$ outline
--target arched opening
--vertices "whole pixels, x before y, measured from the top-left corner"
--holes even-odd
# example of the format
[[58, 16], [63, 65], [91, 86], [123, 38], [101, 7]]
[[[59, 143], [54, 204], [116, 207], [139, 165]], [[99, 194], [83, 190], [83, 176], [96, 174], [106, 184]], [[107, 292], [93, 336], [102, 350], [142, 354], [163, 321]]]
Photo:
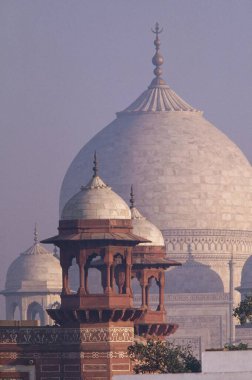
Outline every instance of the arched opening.
[[148, 279], [148, 285], [147, 290], [148, 294], [146, 298], [146, 300], [148, 296], [148, 308], [151, 310], [157, 310], [159, 303], [159, 286], [158, 286], [156, 278], [153, 277], [153, 276]]
[[89, 259], [85, 267], [86, 276], [87, 278], [87, 290], [89, 294], [103, 294], [104, 290], [103, 285], [105, 286], [105, 284], [103, 284], [102, 273], [104, 270], [104, 264], [103, 259], [100, 255], [94, 254]]
[[239, 290], [241, 294], [241, 298], [243, 299], [247, 296], [250, 296], [252, 293], [252, 256], [250, 256], [246, 261], [242, 269], [241, 276], [241, 282], [240, 287], [236, 290]]
[[11, 314], [10, 316], [11, 320], [21, 320], [21, 313], [19, 305], [17, 303], [13, 303], [11, 306]]
[[138, 281], [137, 277], [133, 277], [131, 280], [131, 287], [133, 294], [133, 303], [134, 307], [140, 307], [142, 303], [142, 291], [139, 280]]
[[76, 293], [79, 287], [79, 269], [75, 258], [73, 258], [72, 263], [72, 264], [69, 268], [68, 277], [69, 275], [69, 285], [71, 292]]
[[38, 320], [40, 323], [40, 325], [44, 325], [45, 324], [44, 315], [44, 311], [42, 307], [39, 303], [35, 302], [33, 302], [28, 306], [27, 313], [27, 319], [30, 320]]

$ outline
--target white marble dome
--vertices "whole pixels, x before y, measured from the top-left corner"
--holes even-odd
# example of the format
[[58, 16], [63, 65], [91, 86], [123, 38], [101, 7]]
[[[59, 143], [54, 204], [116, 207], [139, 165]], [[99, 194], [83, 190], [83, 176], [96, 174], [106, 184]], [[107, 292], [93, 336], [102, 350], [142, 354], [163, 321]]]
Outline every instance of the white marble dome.
[[66, 203], [78, 190], [83, 180], [87, 181], [89, 177], [88, 163], [91, 155], [96, 149], [102, 164], [103, 177], [123, 199], [127, 199], [129, 186], [133, 183], [138, 202], [138, 208], [143, 214], [162, 230], [169, 229], [212, 229], [235, 230], [252, 230], [252, 167], [238, 147], [217, 128], [204, 118], [202, 114], [179, 97], [160, 77], [162, 60], [159, 53], [160, 42], [156, 38], [155, 45], [157, 51], [153, 58], [155, 77], [148, 88], [124, 111], [117, 113], [116, 119], [97, 134], [80, 150], [68, 169], [62, 184], [60, 199], [60, 211]]
[[7, 272], [5, 287], [4, 292], [44, 292], [53, 291], [60, 292], [62, 287], [62, 276], [61, 267], [58, 259], [49, 251], [45, 249], [42, 245], [35, 241], [33, 245], [27, 250], [19, 255], [19, 257], [12, 262]]
[[181, 266], [176, 267], [166, 272], [165, 289], [166, 293], [183, 293], [224, 293], [224, 288], [223, 283], [221, 277], [213, 270], [207, 265], [205, 265], [194, 260], [193, 257], [189, 257], [187, 261]]
[[165, 244], [163, 236], [160, 230], [152, 223], [141, 214], [136, 207], [132, 207], [131, 210], [131, 214], [133, 229], [133, 233], [138, 236], [140, 236], [144, 238], [149, 240], [150, 242], [141, 243], [138, 245], [157, 246], [164, 246]]
[[71, 164], [66, 174], [61, 188], [60, 203], [61, 211], [69, 199], [77, 192], [84, 180], [88, 180], [90, 173], [88, 169], [88, 163], [93, 151], [97, 149], [102, 165], [103, 177], [113, 188], [119, 194], [127, 200], [129, 185], [134, 182], [135, 193], [139, 200], [138, 207], [142, 213], [161, 229], [174, 228], [195, 228], [252, 229], [252, 169], [249, 163], [237, 146], [198, 113], [188, 111], [152, 112], [126, 113], [118, 115], [117, 119], [101, 131], [83, 147]]
[[106, 185], [98, 175], [94, 175], [86, 186], [82, 186], [80, 191], [71, 198], [66, 204], [62, 212], [61, 220], [92, 219], [130, 219], [131, 217], [130, 209], [126, 203], [121, 197], [111, 190], [111, 188]]

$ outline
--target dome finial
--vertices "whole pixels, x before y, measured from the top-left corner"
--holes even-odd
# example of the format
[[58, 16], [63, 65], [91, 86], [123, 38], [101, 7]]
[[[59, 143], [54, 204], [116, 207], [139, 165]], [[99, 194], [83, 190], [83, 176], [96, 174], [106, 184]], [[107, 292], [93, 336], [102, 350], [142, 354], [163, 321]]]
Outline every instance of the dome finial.
[[135, 206], [135, 202], [133, 189], [133, 185], [131, 185], [130, 198], [130, 209], [133, 209]]
[[151, 29], [152, 31], [156, 36], [154, 43], [156, 51], [156, 52], [152, 59], [152, 63], [156, 66], [153, 72], [158, 79], [161, 77], [162, 73], [162, 71], [160, 67], [163, 64], [164, 60], [159, 50], [160, 46], [161, 42], [160, 44], [159, 34], [162, 33], [163, 29], [162, 27], [160, 30], [158, 22], [155, 25], [155, 30]]
[[97, 177], [98, 173], [98, 163], [97, 158], [96, 151], [94, 152], [94, 156], [93, 165], [94, 163], [93, 170], [93, 174], [94, 172], [93, 177], [93, 178], [96, 177]]
[[38, 235], [37, 224], [35, 221], [34, 232], [34, 243], [37, 244], [38, 242]]

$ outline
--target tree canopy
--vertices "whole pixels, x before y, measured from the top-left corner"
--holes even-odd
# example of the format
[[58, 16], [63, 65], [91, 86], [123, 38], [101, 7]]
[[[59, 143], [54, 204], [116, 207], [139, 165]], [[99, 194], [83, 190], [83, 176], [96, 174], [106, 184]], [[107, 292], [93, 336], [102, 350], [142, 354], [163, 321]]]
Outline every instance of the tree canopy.
[[134, 361], [135, 365], [133, 369], [136, 374], [151, 373], [172, 373], [195, 372], [201, 372], [201, 365], [199, 360], [195, 358], [190, 347], [191, 346], [182, 347], [167, 341], [149, 339], [143, 343], [136, 342], [132, 345], [128, 347], [128, 351], [130, 358]]
[[233, 309], [233, 316], [237, 317], [240, 323], [240, 324], [251, 323], [252, 321], [252, 296], [246, 296], [238, 305], [237, 307]]

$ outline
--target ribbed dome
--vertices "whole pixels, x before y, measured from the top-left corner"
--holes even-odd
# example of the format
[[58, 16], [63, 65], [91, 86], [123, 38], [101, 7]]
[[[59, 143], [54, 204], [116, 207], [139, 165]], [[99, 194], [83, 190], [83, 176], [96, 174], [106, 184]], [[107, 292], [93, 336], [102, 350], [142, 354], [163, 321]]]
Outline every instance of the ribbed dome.
[[160, 230], [152, 223], [144, 217], [142, 215], [137, 209], [136, 207], [132, 207], [131, 210], [132, 221], [133, 229], [133, 233], [138, 236], [140, 236], [146, 239], [150, 240], [150, 242], [144, 243], [140, 243], [139, 245], [161, 246], [164, 246], [165, 244], [163, 236]]
[[104, 177], [118, 194], [127, 199], [129, 185], [134, 182], [136, 196], [139, 200], [138, 207], [143, 214], [162, 230], [167, 229], [213, 229], [252, 230], [252, 167], [237, 146], [203, 117], [201, 113], [193, 108], [168, 87], [162, 78], [160, 66], [163, 61], [159, 51], [158, 33], [155, 41], [156, 51], [153, 62], [156, 67], [154, 71], [156, 76], [147, 90], [122, 112], [118, 113], [115, 120], [90, 140], [80, 151], [69, 167], [62, 185], [60, 199], [60, 209], [62, 210], [67, 201], [76, 193], [83, 179], [87, 181], [89, 174], [86, 166], [94, 149], [98, 151], [104, 168], [103, 173]]
[[178, 111], [183, 111], [200, 112], [192, 107], [182, 99], [162, 80], [162, 84], [158, 84], [155, 80], [154, 83], [152, 82], [148, 89], [143, 92], [130, 106], [123, 111], [121, 113], [153, 112]]
[[61, 220], [93, 219], [131, 219], [130, 209], [121, 197], [111, 190], [111, 188], [106, 185], [99, 176], [95, 175], [87, 185], [81, 187], [81, 190], [68, 201], [64, 208], [61, 216]]
[[61, 267], [58, 259], [50, 252], [45, 249], [42, 245], [36, 242], [33, 245], [12, 262], [7, 272], [5, 287], [5, 292], [15, 291], [32, 292], [44, 292], [53, 291], [60, 292], [62, 287], [61, 285], [62, 281]]

